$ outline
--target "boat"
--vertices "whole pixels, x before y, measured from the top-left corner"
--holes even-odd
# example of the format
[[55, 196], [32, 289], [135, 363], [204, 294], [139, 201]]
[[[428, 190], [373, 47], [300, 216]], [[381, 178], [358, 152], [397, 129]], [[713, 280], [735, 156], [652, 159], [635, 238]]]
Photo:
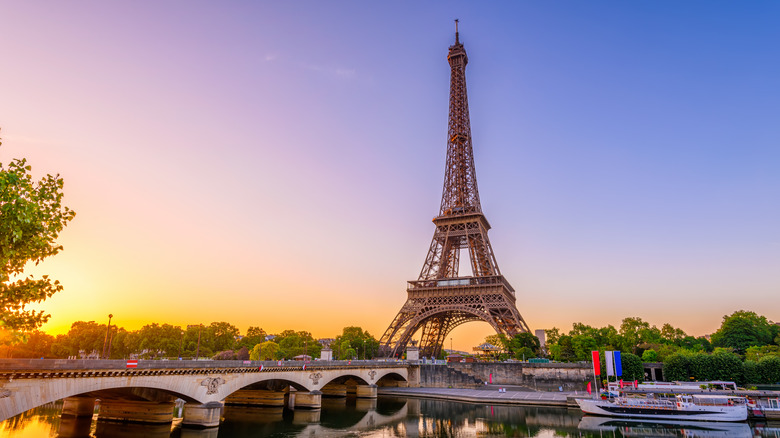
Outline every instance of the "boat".
[[585, 414], [627, 418], [640, 418], [674, 420], [717, 421], [747, 421], [748, 413], [745, 397], [695, 394], [679, 394], [672, 398], [655, 398], [651, 393], [646, 397], [619, 396], [614, 398], [600, 399], [576, 399], [577, 403]]
[[761, 412], [766, 420], [780, 420], [780, 398], [769, 398], [756, 405], [756, 406]]

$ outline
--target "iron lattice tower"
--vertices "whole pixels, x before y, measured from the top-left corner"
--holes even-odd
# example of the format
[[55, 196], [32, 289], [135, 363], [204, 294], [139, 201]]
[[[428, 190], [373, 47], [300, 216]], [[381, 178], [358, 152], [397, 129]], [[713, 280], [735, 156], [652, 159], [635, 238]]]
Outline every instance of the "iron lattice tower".
[[[468, 60], [463, 44], [460, 43], [456, 19], [456, 41], [449, 49], [447, 58], [451, 68], [450, 96], [446, 166], [442, 198], [439, 214], [433, 221], [436, 227], [430, 248], [418, 280], [408, 282], [407, 300], [380, 340], [380, 350], [385, 356], [394, 357], [400, 356], [416, 333], [420, 332], [420, 355], [437, 357], [448, 334], [458, 325], [473, 321], [488, 322], [497, 332], [511, 337], [518, 333], [531, 331], [516, 308], [514, 290], [501, 274], [488, 238], [489, 223], [482, 212], [479, 197], [473, 155], [465, 76], [465, 70]], [[473, 276], [458, 276], [461, 249], [468, 249]]]

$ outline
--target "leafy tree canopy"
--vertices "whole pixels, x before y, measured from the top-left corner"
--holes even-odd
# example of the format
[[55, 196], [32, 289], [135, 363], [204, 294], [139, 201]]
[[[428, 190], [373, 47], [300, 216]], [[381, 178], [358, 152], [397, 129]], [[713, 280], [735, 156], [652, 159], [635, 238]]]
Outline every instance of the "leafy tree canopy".
[[343, 328], [341, 335], [337, 336], [333, 342], [332, 346], [335, 355], [337, 359], [351, 359], [356, 358], [361, 359], [365, 358], [370, 359], [376, 355], [379, 347], [379, 342], [369, 333], [361, 328], [356, 326], [349, 326]]
[[41, 302], [64, 288], [61, 284], [45, 275], [37, 279], [30, 276], [20, 278], [28, 262], [38, 263], [62, 250], [62, 246], [56, 243], [59, 234], [69, 221], [75, 216], [75, 212], [62, 204], [63, 180], [57, 175], [47, 175], [37, 182], [30, 176], [31, 168], [24, 159], [14, 159], [6, 166], [0, 163], [0, 267], [0, 343], [8, 344], [23, 336], [22, 332], [34, 330], [47, 321], [50, 316], [42, 311], [29, 310], [25, 307], [31, 303]]
[[711, 337], [713, 346], [733, 348], [737, 353], [744, 354], [748, 347], [769, 345], [773, 342], [777, 329], [772, 327], [774, 325], [769, 322], [766, 317], [757, 315], [755, 312], [741, 310], [723, 317], [723, 321], [721, 326]]

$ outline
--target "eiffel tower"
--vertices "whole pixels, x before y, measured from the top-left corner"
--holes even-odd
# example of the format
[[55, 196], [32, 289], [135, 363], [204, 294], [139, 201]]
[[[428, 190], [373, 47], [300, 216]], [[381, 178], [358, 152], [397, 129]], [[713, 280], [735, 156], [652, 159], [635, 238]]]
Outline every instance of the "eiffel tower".
[[[474, 321], [488, 322], [498, 333], [511, 337], [518, 333], [531, 331], [516, 308], [514, 290], [500, 272], [487, 235], [490, 225], [482, 212], [479, 197], [473, 156], [465, 77], [465, 70], [468, 60], [463, 44], [459, 42], [458, 19], [456, 25], [455, 44], [449, 47], [448, 60], [451, 70], [447, 152], [444, 185], [439, 215], [432, 220], [436, 227], [432, 242], [418, 280], [408, 282], [407, 300], [380, 340], [380, 354], [389, 357], [400, 357], [416, 333], [420, 332], [419, 347], [421, 356], [438, 356], [448, 333], [461, 324]], [[468, 249], [472, 276], [458, 276], [461, 249]]]

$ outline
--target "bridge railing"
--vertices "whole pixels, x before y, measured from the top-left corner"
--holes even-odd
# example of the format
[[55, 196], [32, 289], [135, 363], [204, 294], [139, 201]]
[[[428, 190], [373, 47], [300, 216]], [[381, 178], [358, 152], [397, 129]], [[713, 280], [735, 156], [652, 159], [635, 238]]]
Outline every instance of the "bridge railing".
[[[257, 368], [262, 367], [270, 369], [277, 367], [289, 368], [294, 367], [331, 367], [335, 368], [352, 367], [383, 367], [404, 366], [409, 364], [405, 361], [385, 360], [317, 361], [296, 361], [292, 360], [274, 361], [209, 360], [147, 360], [139, 359], [133, 368], [142, 369], [169, 369], [192, 368], [200, 369], [215, 368]], [[93, 370], [124, 369], [128, 368], [128, 360], [99, 360], [77, 359], [0, 359], [0, 371], [7, 370]]]

